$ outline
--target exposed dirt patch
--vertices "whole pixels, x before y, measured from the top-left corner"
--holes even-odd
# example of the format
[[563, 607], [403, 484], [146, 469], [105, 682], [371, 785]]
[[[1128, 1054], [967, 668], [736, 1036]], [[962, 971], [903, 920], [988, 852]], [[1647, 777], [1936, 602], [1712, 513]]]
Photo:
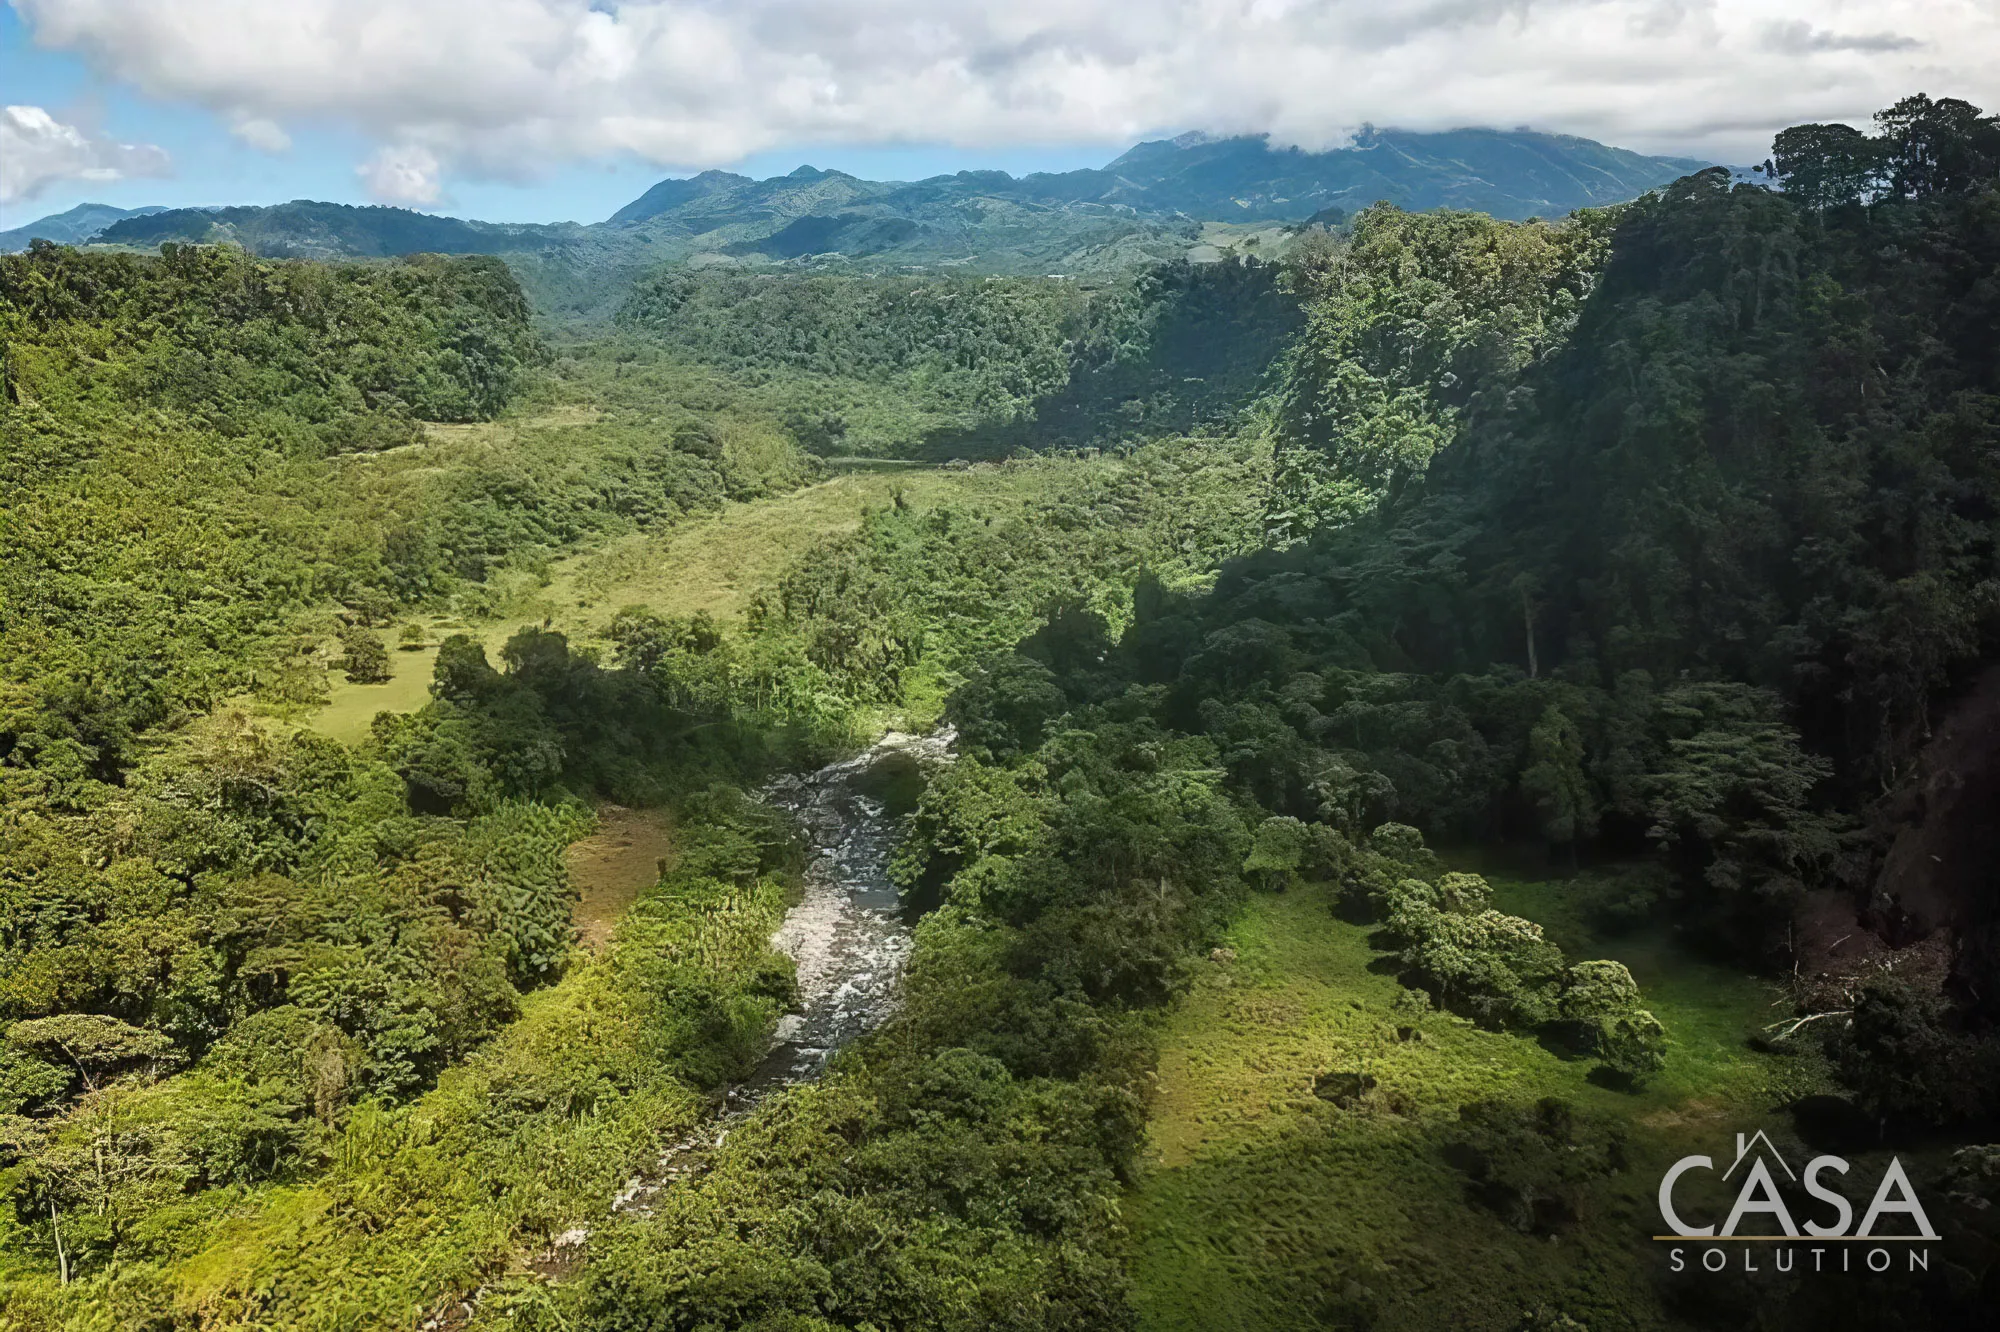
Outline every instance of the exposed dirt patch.
[[1713, 1098], [1698, 1098], [1637, 1116], [1635, 1122], [1657, 1133], [1670, 1130], [1703, 1129], [1728, 1121], [1732, 1115], [1738, 1113], [1738, 1108]]
[[584, 946], [600, 950], [609, 940], [614, 926], [639, 895], [659, 879], [663, 862], [672, 855], [671, 824], [665, 810], [635, 810], [613, 805], [600, 806], [598, 831], [570, 847], [567, 861], [581, 894], [574, 917]]
[[1870, 905], [1895, 944], [1924, 937], [1941, 927], [1962, 924], [1984, 888], [1991, 885], [1992, 855], [2000, 849], [2000, 667], [1989, 669], [1970, 692], [1949, 711], [1921, 753], [1913, 779], [1891, 799], [1890, 817], [1902, 825], [1885, 861]]
[[1950, 929], [1938, 930], [1915, 942], [1893, 946], [1882, 938], [1867, 912], [1856, 907], [1852, 893], [1823, 889], [1807, 895], [1794, 920], [1795, 966], [1791, 995], [1800, 1010], [1810, 1013], [1840, 1015], [1851, 1009], [1865, 986], [1877, 980], [1897, 980], [1922, 990], [1936, 990], [1944, 984], [1953, 964], [1954, 934]]

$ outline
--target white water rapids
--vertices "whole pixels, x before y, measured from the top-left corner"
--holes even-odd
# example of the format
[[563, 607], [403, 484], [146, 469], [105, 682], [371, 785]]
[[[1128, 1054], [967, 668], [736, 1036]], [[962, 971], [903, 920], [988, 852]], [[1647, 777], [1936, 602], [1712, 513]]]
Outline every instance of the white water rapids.
[[773, 947], [794, 959], [800, 1006], [778, 1022], [772, 1054], [743, 1090], [751, 1094], [815, 1077], [834, 1051], [883, 1023], [898, 1007], [897, 984], [911, 947], [911, 932], [897, 890], [888, 877], [889, 864], [901, 834], [902, 818], [927, 772], [949, 760], [950, 732], [925, 737], [892, 732], [863, 754], [805, 776], [786, 776], [766, 790], [765, 799], [794, 813], [811, 849], [802, 901], [790, 909], [772, 940]]

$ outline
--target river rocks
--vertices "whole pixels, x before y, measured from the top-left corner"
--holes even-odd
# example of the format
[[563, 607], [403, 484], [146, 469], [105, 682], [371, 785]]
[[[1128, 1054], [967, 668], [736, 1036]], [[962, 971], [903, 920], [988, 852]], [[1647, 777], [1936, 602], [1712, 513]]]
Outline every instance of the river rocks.
[[780, 1023], [772, 1055], [752, 1082], [759, 1089], [814, 1077], [835, 1050], [887, 1020], [895, 1012], [898, 983], [912, 943], [898, 891], [888, 878], [888, 864], [901, 836], [901, 810], [890, 808], [882, 772], [916, 765], [926, 769], [949, 761], [950, 731], [928, 737], [892, 733], [863, 754], [807, 775], [782, 778], [765, 791], [766, 800], [795, 814], [812, 847], [802, 900], [790, 910], [772, 940], [773, 947], [794, 958], [799, 999], [797, 1010]]
[[712, 1119], [669, 1146], [646, 1177], [632, 1179], [613, 1202], [612, 1210], [647, 1212], [660, 1193], [707, 1170], [712, 1152], [726, 1140], [730, 1125], [775, 1091], [817, 1077], [834, 1052], [882, 1024], [895, 1012], [898, 986], [913, 937], [887, 866], [901, 836], [901, 822], [915, 794], [897, 795], [905, 784], [882, 779], [915, 765], [926, 770], [949, 761], [953, 733], [948, 729], [927, 737], [892, 733], [863, 754], [812, 773], [782, 777], [763, 792], [766, 801], [795, 815], [811, 847], [801, 901], [790, 909], [770, 942], [795, 963], [796, 1006], [777, 1023], [770, 1053], [747, 1082], [725, 1089]]

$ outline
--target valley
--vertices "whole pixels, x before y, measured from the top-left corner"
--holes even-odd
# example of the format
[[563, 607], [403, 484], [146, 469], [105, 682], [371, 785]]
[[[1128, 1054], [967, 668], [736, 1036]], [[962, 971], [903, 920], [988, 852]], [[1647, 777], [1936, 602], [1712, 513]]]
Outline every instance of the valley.
[[[880, 184], [822, 172], [667, 181], [608, 225], [535, 230], [425, 218], [420, 238], [491, 251], [400, 254], [408, 218], [273, 210], [126, 216], [92, 243], [0, 257], [0, 1330], [443, 1329], [622, 1332], [1130, 1332], [1461, 1327], [1499, 1332], [1976, 1326], [2000, 1273], [1993, 905], [1960, 867], [1905, 900], [1920, 852], [1978, 845], [1976, 731], [1999, 638], [2000, 122], [1963, 102], [1915, 97], [1858, 131], [1785, 130], [1764, 183], [1549, 135], [1374, 132], [1324, 155], [1200, 138], [1143, 144], [1102, 172]], [[1922, 1267], [1825, 1273], [1668, 1265], [1659, 1190], [1672, 1163], [1758, 1142], [1780, 1163], [1833, 1153], [1871, 1183], [1898, 1161], [1938, 1227]], [[1725, 1217], [1735, 1178], [1681, 1183], [1688, 1217]], [[940, 270], [999, 237], [1007, 262]], [[1826, 1195], [1771, 1183], [1803, 1219]]]

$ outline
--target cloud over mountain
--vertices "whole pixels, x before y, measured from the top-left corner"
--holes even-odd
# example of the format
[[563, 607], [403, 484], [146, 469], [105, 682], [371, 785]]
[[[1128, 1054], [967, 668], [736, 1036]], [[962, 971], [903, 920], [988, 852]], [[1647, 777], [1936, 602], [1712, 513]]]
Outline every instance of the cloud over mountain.
[[1335, 145], [1364, 120], [1416, 129], [1528, 124], [1630, 147], [1738, 160], [1762, 156], [1771, 129], [1800, 120], [1860, 117], [1914, 88], [1975, 98], [1997, 92], [1990, 57], [2000, 46], [2000, 13], [1978, 0], [1850, 0], [1835, 7], [1792, 0], [1430, 0], [1392, 7], [1360, 0], [733, 0], [11, 0], [41, 44], [82, 54], [100, 74], [164, 98], [201, 104], [272, 145], [299, 123], [329, 121], [358, 127], [383, 149], [361, 171], [382, 198], [434, 199], [443, 172], [518, 179], [563, 162], [627, 152], [666, 168], [712, 167], [778, 145], [944, 141], [963, 146], [1115, 140], [1187, 125], [1221, 133], [1262, 132], [1312, 149]]

